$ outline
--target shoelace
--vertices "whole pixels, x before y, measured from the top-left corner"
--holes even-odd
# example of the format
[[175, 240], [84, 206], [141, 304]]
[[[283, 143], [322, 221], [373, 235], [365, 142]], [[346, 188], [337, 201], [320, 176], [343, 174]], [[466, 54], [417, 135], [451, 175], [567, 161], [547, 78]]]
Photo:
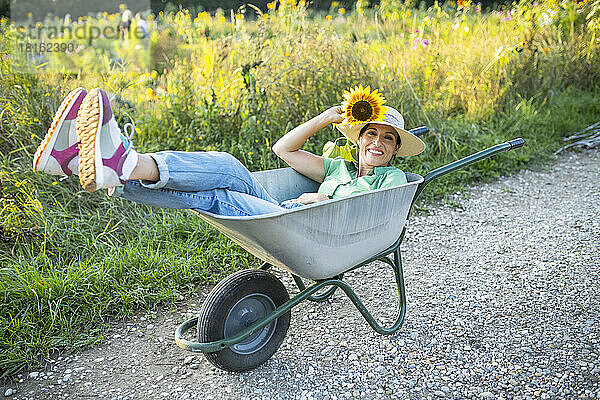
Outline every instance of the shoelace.
[[131, 122], [132, 123], [126, 123], [124, 126], [124, 130], [125, 134], [129, 140], [133, 140], [132, 139], [135, 133], [136, 128], [135, 127], [135, 123]]
[[132, 139], [136, 131], [135, 122], [131, 116], [128, 113], [124, 112], [124, 114], [128, 117], [131, 122], [125, 124], [123, 128], [123, 130], [129, 140], [133, 140]]

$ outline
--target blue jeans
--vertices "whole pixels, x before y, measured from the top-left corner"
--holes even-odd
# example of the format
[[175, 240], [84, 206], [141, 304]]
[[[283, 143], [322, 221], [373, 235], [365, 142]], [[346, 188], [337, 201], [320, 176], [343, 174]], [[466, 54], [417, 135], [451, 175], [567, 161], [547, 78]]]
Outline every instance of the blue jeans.
[[119, 191], [122, 197], [138, 203], [164, 208], [204, 210], [215, 214], [227, 216], [247, 216], [271, 213], [302, 206], [300, 203], [285, 202], [280, 205], [267, 192], [251, 173], [232, 155], [222, 152], [198, 152], [164, 151], [149, 155], [156, 161], [160, 174], [160, 180], [156, 182], [133, 180], [127, 181]]

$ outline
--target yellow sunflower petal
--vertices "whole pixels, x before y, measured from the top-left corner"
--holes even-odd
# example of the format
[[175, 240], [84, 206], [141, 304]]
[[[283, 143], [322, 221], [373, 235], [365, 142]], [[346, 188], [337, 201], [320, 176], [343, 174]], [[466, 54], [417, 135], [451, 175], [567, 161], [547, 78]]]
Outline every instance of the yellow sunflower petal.
[[363, 88], [362, 84], [344, 92], [343, 96], [345, 100], [341, 103], [347, 123], [352, 125], [364, 122], [382, 120], [385, 112], [387, 108], [383, 106], [385, 99], [377, 89], [371, 91], [370, 85]]

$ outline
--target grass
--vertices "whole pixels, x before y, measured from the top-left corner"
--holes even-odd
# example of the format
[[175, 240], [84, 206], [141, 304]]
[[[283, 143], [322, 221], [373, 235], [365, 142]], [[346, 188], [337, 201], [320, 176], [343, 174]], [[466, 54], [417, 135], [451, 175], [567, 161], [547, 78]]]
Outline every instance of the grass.
[[[562, 137], [599, 120], [600, 47], [583, 14], [548, 0], [535, 6], [525, 2], [511, 9], [512, 20], [504, 20], [497, 11], [482, 13], [469, 4], [462, 9], [450, 4], [419, 10], [404, 2], [382, 0], [378, 11], [357, 7], [351, 12], [332, 8], [327, 15], [315, 14], [290, 0], [256, 18], [235, 17], [235, 23], [220, 15], [190, 15], [184, 11], [156, 16], [159, 29], [153, 33], [155, 64], [150, 58], [116, 65], [111, 60], [136, 58], [135, 42], [113, 44], [101, 40], [72, 58], [78, 74], [43, 71], [33, 75], [20, 72], [15, 61], [0, 59], [0, 377], [40, 365], [52, 351], [74, 351], [100, 341], [108, 318], [128, 316], [137, 311], [175, 300], [238, 269], [256, 265], [258, 261], [187, 211], [157, 210], [81, 190], [75, 178], [62, 181], [30, 170], [32, 156], [63, 96], [74, 86], [102, 86], [118, 97], [112, 103], [122, 123], [127, 112], [139, 127], [134, 143], [141, 151], [172, 150], [228, 150], [254, 171], [283, 166], [269, 147], [290, 128], [339, 101], [343, 90], [360, 83], [376, 87], [405, 115], [408, 128], [428, 124], [427, 152], [395, 163], [404, 170], [421, 174], [479, 150], [516, 137], [524, 137], [526, 146], [460, 170], [429, 185], [419, 206], [423, 208], [469, 185], [513, 173], [521, 168], [551, 161], [553, 151], [562, 146]], [[329, 128], [311, 138], [304, 148], [319, 154], [325, 142], [339, 136]], [[0, 53], [10, 50], [13, 31], [6, 20], [0, 23], [5, 33], [0, 40]], [[559, 15], [550, 26], [534, 23], [531, 18], [552, 8]], [[111, 24], [111, 16], [95, 16], [97, 24]]]

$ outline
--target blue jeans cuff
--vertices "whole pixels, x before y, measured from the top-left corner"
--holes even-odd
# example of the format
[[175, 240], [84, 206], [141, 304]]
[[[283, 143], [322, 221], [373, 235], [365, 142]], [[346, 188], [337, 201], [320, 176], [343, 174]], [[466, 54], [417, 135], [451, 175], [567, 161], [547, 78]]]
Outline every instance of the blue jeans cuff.
[[144, 180], [140, 180], [141, 185], [147, 188], [154, 189], [159, 189], [164, 187], [167, 183], [170, 177], [168, 168], [166, 163], [164, 159], [158, 154], [149, 154], [155, 161], [158, 167], [159, 171], [159, 181], [155, 182]]

